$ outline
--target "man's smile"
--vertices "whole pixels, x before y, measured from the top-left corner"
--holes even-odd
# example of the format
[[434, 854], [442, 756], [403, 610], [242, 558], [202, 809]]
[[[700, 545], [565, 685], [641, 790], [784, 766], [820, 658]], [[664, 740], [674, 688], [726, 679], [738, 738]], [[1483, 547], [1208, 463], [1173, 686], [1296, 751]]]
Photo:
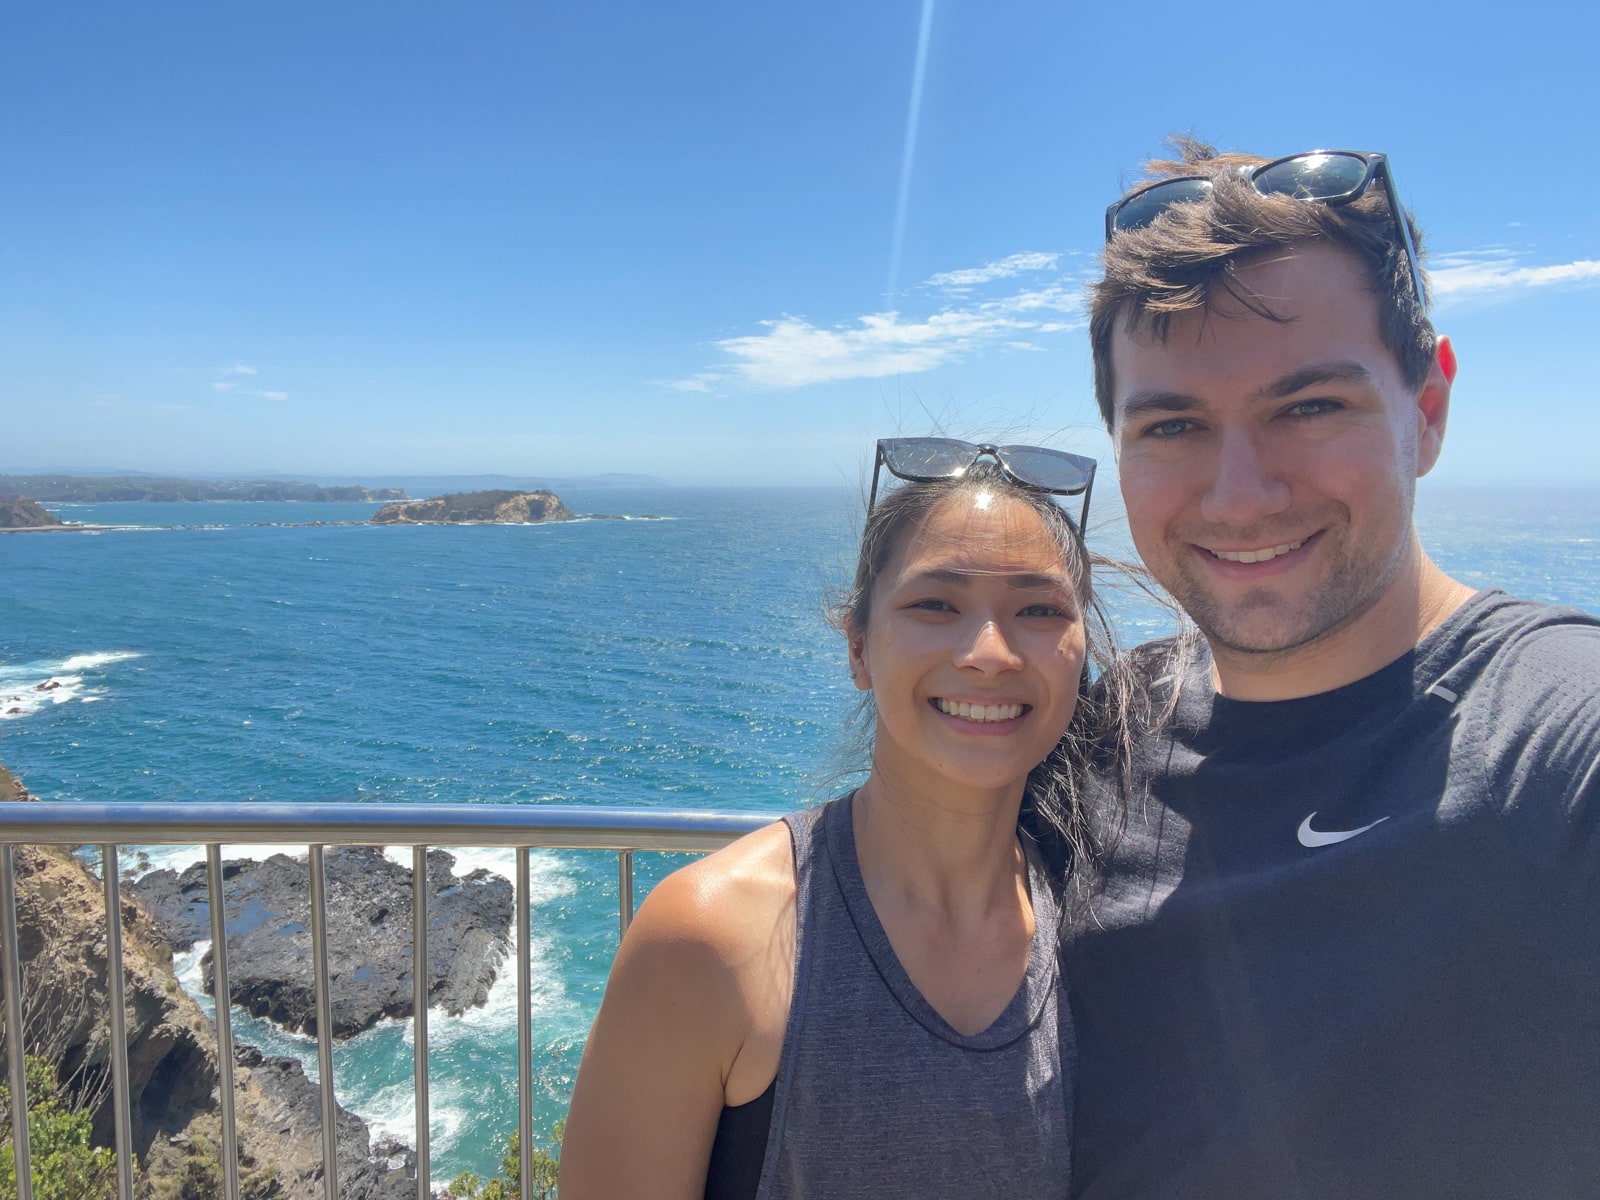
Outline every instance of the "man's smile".
[[1303, 539], [1257, 550], [1226, 550], [1202, 547], [1217, 558], [1226, 561], [1244, 563], [1255, 563], [1264, 562], [1288, 553], [1301, 547], [1307, 539]]

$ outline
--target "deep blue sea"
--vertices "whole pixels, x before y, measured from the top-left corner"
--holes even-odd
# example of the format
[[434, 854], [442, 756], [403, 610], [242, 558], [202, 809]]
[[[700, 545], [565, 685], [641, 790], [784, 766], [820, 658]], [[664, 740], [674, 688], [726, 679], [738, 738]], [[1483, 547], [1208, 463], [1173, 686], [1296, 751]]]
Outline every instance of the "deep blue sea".
[[[636, 517], [538, 526], [390, 527], [304, 523], [366, 520], [373, 504], [116, 504], [51, 506], [65, 520], [126, 527], [101, 532], [0, 535], [0, 759], [44, 799], [191, 801], [549, 803], [786, 811], [819, 795], [856, 695], [845, 674], [843, 646], [824, 621], [825, 598], [848, 570], [862, 500], [849, 489], [660, 489], [562, 491], [574, 511]], [[1422, 490], [1417, 513], [1422, 538], [1441, 567], [1465, 582], [1600, 611], [1600, 492]], [[612, 854], [534, 852], [536, 1128], [561, 1116], [616, 942], [616, 864]], [[431, 1022], [434, 1175], [492, 1171], [515, 1116], [514, 986], [509, 965], [483, 1011]], [[342, 1103], [409, 1141], [412, 1127], [410, 1023], [388, 1022], [338, 1047], [334, 1070]], [[236, 1013], [238, 1037], [315, 1064], [313, 1043]], [[1166, 631], [1161, 612], [1124, 597], [1118, 607], [1128, 642]], [[1091, 537], [1115, 553], [1127, 547], [1109, 495]], [[461, 851], [457, 870], [486, 866], [510, 875], [510, 852]], [[640, 855], [641, 891], [673, 863]], [[189, 851], [152, 851], [153, 864], [183, 866], [199, 857]], [[192, 991], [199, 991], [198, 953], [179, 962]]]

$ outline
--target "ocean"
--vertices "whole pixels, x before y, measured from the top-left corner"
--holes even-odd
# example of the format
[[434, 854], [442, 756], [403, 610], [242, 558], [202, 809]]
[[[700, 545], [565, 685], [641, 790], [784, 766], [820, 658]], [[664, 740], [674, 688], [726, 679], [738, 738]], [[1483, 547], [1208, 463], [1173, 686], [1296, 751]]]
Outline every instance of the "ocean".
[[[563, 489], [574, 511], [630, 517], [538, 526], [386, 527], [363, 525], [374, 504], [97, 504], [49, 506], [66, 520], [122, 527], [104, 532], [0, 535], [0, 759], [44, 799], [99, 801], [219, 801], [579, 804], [787, 811], [838, 787], [842, 734], [857, 699], [825, 607], [850, 570], [862, 499], [850, 489]], [[1471, 490], [1422, 487], [1417, 526], [1435, 561], [1461, 581], [1600, 612], [1600, 491]], [[614, 854], [533, 852], [535, 1129], [546, 1130], [562, 1114], [617, 940]], [[484, 1009], [430, 1021], [434, 1179], [493, 1171], [515, 1119], [515, 998], [509, 963]], [[410, 1022], [389, 1021], [337, 1047], [334, 1074], [340, 1101], [385, 1131], [412, 1138]], [[314, 1043], [236, 1011], [236, 1036], [316, 1068]], [[1168, 630], [1165, 612], [1120, 591], [1113, 600], [1123, 638], [1132, 643]], [[1097, 494], [1091, 542], [1123, 556], [1128, 544], [1109, 486]], [[456, 869], [510, 871], [511, 853], [463, 850]], [[639, 894], [681, 859], [638, 855]], [[151, 849], [151, 866], [188, 866], [197, 852]], [[177, 964], [190, 991], [199, 992], [198, 949]]]

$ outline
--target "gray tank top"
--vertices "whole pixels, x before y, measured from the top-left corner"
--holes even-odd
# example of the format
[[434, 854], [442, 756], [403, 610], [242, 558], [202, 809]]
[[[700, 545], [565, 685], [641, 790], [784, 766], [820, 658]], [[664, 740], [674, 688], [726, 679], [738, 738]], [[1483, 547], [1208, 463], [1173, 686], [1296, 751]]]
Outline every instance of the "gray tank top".
[[1022, 1197], [1033, 1200], [1068, 1196], [1073, 1053], [1068, 1010], [1057, 988], [1058, 906], [1048, 881], [1030, 854], [1029, 868], [1036, 928], [1025, 978], [1007, 1007], [988, 1029], [969, 1037], [952, 1029], [917, 991], [897, 959], [868, 897], [858, 866], [848, 797], [786, 818], [794, 845], [797, 883], [797, 956], [795, 981], [778, 1073], [758, 1200], [871, 1197], [875, 1200], [970, 1200], [974, 1197]]

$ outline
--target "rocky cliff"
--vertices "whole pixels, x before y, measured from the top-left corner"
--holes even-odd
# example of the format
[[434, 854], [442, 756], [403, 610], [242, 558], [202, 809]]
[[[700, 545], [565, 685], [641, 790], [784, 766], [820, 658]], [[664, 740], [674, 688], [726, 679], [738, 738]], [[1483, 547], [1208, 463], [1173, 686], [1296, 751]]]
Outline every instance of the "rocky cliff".
[[[136, 1189], [138, 1200], [209, 1200], [220, 1195], [217, 1046], [211, 1022], [174, 977], [170, 948], [141, 904], [124, 891], [121, 911], [134, 1148], [140, 1165]], [[26, 1050], [55, 1064], [60, 1080], [93, 1117], [95, 1144], [112, 1145], [103, 886], [76, 858], [51, 847], [16, 847], [15, 855]], [[323, 1200], [320, 1121], [316, 1090], [293, 1060], [266, 1058], [251, 1047], [239, 1047], [236, 1101], [243, 1191], [248, 1200]], [[373, 1144], [361, 1119], [340, 1108], [335, 1118], [342, 1196], [349, 1200], [408, 1200], [416, 1195], [414, 1155], [396, 1143]], [[15, 778], [0, 767], [0, 800], [29, 799]]]
[[0, 498], [0, 529], [38, 528], [60, 526], [64, 523], [33, 500], [20, 497]]
[[426, 523], [460, 524], [467, 523], [521, 524], [573, 520], [577, 516], [551, 491], [520, 492], [508, 490], [490, 490], [440, 496], [433, 499], [386, 505], [373, 515], [371, 522], [393, 524]]

